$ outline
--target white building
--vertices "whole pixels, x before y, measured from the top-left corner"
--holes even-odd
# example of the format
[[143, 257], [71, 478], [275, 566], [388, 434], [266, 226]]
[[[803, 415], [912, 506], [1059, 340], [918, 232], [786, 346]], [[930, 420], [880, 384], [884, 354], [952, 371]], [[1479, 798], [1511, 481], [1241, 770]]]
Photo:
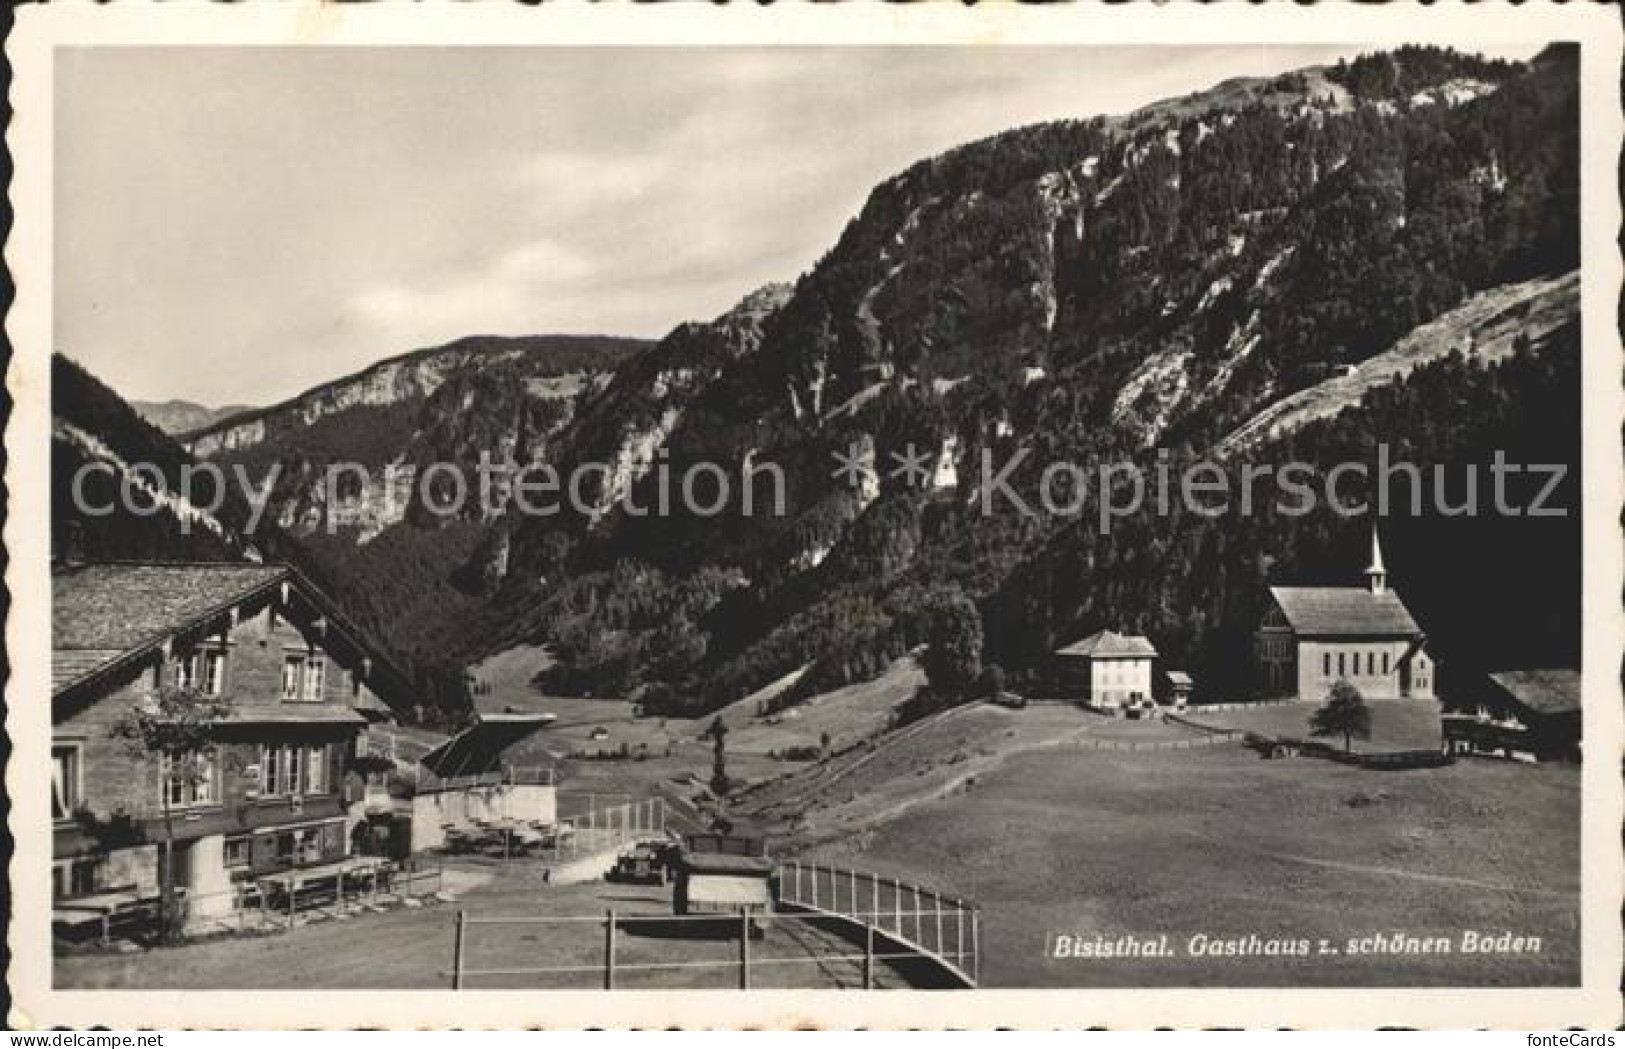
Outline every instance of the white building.
[[1153, 702], [1152, 671], [1157, 651], [1148, 639], [1142, 636], [1120, 634], [1110, 630], [1102, 630], [1056, 651], [1062, 680], [1072, 687], [1086, 689], [1086, 700], [1092, 706], [1112, 712]]

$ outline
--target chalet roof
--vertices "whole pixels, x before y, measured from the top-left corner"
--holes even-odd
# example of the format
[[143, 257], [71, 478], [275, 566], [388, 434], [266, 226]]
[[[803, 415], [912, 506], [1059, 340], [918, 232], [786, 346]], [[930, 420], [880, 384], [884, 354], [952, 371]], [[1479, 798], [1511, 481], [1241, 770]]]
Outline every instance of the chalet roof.
[[57, 570], [52, 577], [52, 687], [55, 694], [130, 656], [154, 647], [185, 628], [222, 611], [267, 587], [278, 584], [291, 573], [285, 566], [231, 563], [108, 563], [71, 566]]
[[692, 873], [714, 875], [741, 875], [767, 877], [775, 867], [773, 861], [763, 856], [746, 856], [732, 853], [714, 852], [685, 852], [681, 861], [684, 867]]
[[1180, 685], [1190, 685], [1194, 682], [1189, 674], [1183, 671], [1177, 670], [1168, 670], [1165, 675], [1167, 679], [1171, 684]]
[[168, 636], [202, 618], [214, 614], [258, 590], [281, 581], [289, 574], [287, 567], [250, 564], [115, 564], [74, 565], [53, 574], [53, 651], [126, 650], [140, 646], [151, 638]]
[[1139, 635], [1123, 635], [1110, 630], [1102, 630], [1058, 650], [1057, 655], [1082, 656], [1090, 658], [1153, 658], [1157, 656], [1157, 651], [1148, 639]]
[[81, 687], [117, 667], [145, 657], [180, 632], [208, 620], [272, 588], [291, 584], [387, 674], [381, 679], [403, 695], [410, 693], [409, 679], [329, 605], [328, 599], [288, 565], [229, 562], [115, 562], [65, 566], [52, 572], [52, 696]]
[[365, 725], [366, 720], [361, 713], [352, 708], [323, 704], [281, 703], [273, 705], [236, 705], [224, 723], [261, 724], [308, 724], [317, 723]]
[[474, 724], [433, 749], [420, 759], [420, 764], [436, 775], [446, 778], [497, 771], [501, 769], [503, 756], [508, 749], [557, 719], [554, 714], [482, 714]]
[[53, 693], [115, 660], [125, 652], [122, 648], [54, 649], [52, 656], [52, 687]]
[[352, 708], [366, 721], [389, 721], [395, 717], [395, 712], [386, 704], [374, 696], [370, 691], [366, 691], [352, 704]]
[[1397, 593], [1391, 590], [1375, 592], [1363, 587], [1283, 587], [1271, 587], [1270, 592], [1294, 632], [1300, 636], [1325, 637], [1350, 636], [1392, 636], [1412, 638], [1420, 635], [1421, 631]]
[[1579, 671], [1571, 669], [1529, 669], [1496, 672], [1489, 675], [1491, 681], [1520, 705], [1536, 713], [1547, 715], [1579, 712], [1581, 708], [1580, 679]]

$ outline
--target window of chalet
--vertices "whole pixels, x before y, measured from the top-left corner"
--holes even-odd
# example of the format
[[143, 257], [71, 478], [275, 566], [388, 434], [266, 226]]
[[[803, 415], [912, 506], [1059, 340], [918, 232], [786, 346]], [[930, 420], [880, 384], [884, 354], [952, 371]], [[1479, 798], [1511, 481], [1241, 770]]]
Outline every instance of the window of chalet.
[[282, 682], [282, 699], [292, 702], [321, 702], [324, 695], [326, 661], [321, 655], [291, 652], [284, 655]]
[[196, 776], [181, 775], [179, 770], [172, 769], [170, 759], [164, 758], [161, 762], [161, 789], [167, 792], [167, 802], [170, 808], [188, 808], [215, 804], [219, 798], [215, 787], [219, 772], [213, 754], [203, 754], [196, 756], [194, 769]]
[[239, 835], [225, 838], [223, 844], [223, 866], [227, 868], [239, 868], [248, 867], [251, 862], [251, 840], [249, 835]]
[[180, 689], [194, 689], [209, 695], [218, 695], [222, 692], [225, 673], [225, 652], [218, 648], [204, 648], [178, 658], [175, 663], [174, 683]]
[[1332, 672], [1332, 655], [1328, 652], [1323, 655], [1324, 666], [1323, 671], [1324, 676], [1330, 676]]
[[273, 797], [308, 794], [322, 794], [328, 791], [329, 749], [327, 745], [307, 746], [282, 744], [261, 746], [261, 795]]
[[53, 820], [61, 821], [71, 819], [80, 802], [80, 750], [78, 744], [53, 744], [52, 752], [53, 770]]
[[97, 891], [102, 860], [94, 858], [79, 858], [61, 861], [53, 864], [53, 894], [55, 899], [67, 899], [89, 895]]
[[317, 827], [303, 827], [277, 832], [274, 838], [274, 847], [275, 859], [280, 865], [289, 866], [321, 861], [322, 855], [322, 844], [321, 829]]
[[306, 760], [307, 778], [305, 790], [307, 794], [319, 794], [326, 793], [328, 789], [328, 748], [323, 745], [308, 748]]

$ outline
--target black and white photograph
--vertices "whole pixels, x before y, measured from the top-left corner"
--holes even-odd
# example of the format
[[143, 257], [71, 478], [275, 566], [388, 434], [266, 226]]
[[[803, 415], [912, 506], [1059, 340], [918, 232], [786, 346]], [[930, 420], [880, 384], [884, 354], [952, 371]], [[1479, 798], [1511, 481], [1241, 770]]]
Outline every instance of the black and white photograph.
[[418, 43], [57, 41], [39, 87], [50, 117], [44, 318], [8, 383], [26, 429], [11, 430], [11, 513], [37, 515], [27, 559], [8, 522], [9, 587], [29, 594], [38, 644], [12, 651], [13, 763], [11, 824], [42, 939], [26, 948], [44, 992], [128, 992], [189, 1016], [176, 992], [432, 992], [447, 1026], [472, 992], [588, 992], [608, 1016], [624, 992], [884, 992], [1085, 991], [1238, 990], [1265, 1016], [1274, 992], [1459, 989], [1572, 992], [1577, 1025], [1618, 1014], [1619, 651], [1617, 226], [1587, 219], [1584, 147], [1618, 157], [1617, 98], [1587, 98], [1586, 63], [1617, 61], [1618, 40], [1582, 11], [1566, 27], [1438, 17], [1399, 40], [1375, 11], [1322, 38], [932, 41], [891, 33], [857, 46], [810, 39]]

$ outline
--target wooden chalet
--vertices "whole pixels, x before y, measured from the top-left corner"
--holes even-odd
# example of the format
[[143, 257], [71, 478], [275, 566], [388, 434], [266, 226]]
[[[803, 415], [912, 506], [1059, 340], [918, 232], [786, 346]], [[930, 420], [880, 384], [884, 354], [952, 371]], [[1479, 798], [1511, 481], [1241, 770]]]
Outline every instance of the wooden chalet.
[[[53, 574], [52, 722], [55, 915], [59, 929], [93, 922], [140, 909], [159, 893], [165, 795], [174, 827], [176, 879], [192, 916], [215, 916], [240, 905], [242, 890], [270, 876], [339, 863], [349, 854], [348, 801], [359, 800], [361, 785], [346, 770], [369, 721], [417, 702], [406, 679], [304, 579], [287, 566], [252, 564], [115, 563], [61, 566]], [[133, 756], [112, 731], [123, 715], [167, 686], [190, 688], [231, 702], [232, 714], [216, 726], [205, 780], [196, 784], [165, 777], [157, 761]]]
[[1536, 760], [1579, 760], [1581, 732], [1581, 695], [1579, 671], [1572, 669], [1528, 669], [1491, 672], [1475, 691], [1477, 701], [1465, 709], [1454, 709], [1443, 716], [1443, 732], [1446, 751], [1458, 754], [1488, 754]]

